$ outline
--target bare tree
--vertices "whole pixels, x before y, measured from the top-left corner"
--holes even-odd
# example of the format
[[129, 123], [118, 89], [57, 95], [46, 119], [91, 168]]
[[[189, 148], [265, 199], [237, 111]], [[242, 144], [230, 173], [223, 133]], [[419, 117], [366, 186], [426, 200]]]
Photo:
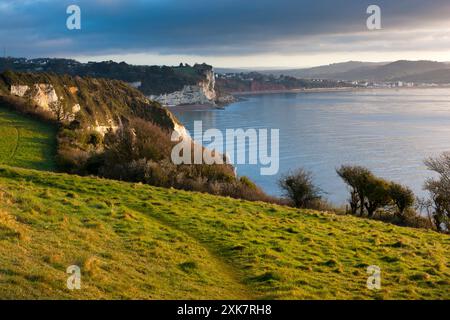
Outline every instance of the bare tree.
[[450, 223], [450, 152], [447, 152], [436, 158], [430, 158], [425, 161], [426, 166], [431, 170], [437, 173], [438, 177], [428, 179], [425, 184], [425, 188], [429, 193], [431, 198], [433, 209], [432, 215], [433, 221], [437, 229], [441, 231], [449, 231]]
[[299, 169], [295, 171], [290, 173], [289, 173], [281, 178], [279, 181], [279, 185], [284, 192], [287, 197], [293, 202], [296, 207], [300, 208], [304, 208], [311, 207], [315, 201], [321, 200], [322, 196], [322, 190], [316, 186], [315, 186], [311, 172], [307, 171], [303, 169]]

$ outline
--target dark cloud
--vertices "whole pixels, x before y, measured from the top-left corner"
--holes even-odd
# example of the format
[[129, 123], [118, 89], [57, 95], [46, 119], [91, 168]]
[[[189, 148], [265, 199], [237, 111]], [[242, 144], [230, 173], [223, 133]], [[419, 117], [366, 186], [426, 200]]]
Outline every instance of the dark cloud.
[[[420, 0], [390, 0], [376, 1], [354, 0], [156, 0], [81, 0], [77, 1], [53, 0], [3, 0], [0, 4], [0, 43], [15, 55], [28, 56], [51, 55], [87, 55], [154, 52], [162, 54], [226, 55], [239, 55], [243, 54], [317, 52], [336, 49], [345, 51], [376, 47], [381, 50], [393, 50], [395, 46], [410, 50], [414, 45], [409, 38], [405, 45], [405, 31], [429, 27], [434, 23], [447, 21], [450, 10], [449, 0], [424, 1]], [[384, 30], [375, 35], [369, 33], [365, 27], [366, 11], [369, 4], [378, 4], [382, 9]], [[82, 10], [82, 31], [70, 31], [66, 29], [66, 7], [71, 4], [78, 4]], [[418, 44], [419, 50], [423, 44]]]

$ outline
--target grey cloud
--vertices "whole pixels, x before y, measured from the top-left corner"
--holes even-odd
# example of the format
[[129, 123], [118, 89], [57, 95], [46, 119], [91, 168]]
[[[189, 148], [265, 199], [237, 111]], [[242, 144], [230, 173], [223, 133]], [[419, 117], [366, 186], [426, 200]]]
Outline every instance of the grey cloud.
[[[122, 0], [81, 0], [77, 1], [45, 0], [34, 1], [18, 0], [5, 0], [0, 7], [0, 42], [16, 55], [75, 55], [79, 54], [92, 55], [108, 53], [138, 52], [157, 52], [162, 54], [233, 55], [273, 52], [285, 53], [310, 52], [333, 49], [345, 50], [376, 49], [374, 44], [384, 43], [380, 50], [408, 49], [415, 46], [410, 38], [415, 34], [399, 34], [400, 30], [420, 29], [437, 22], [446, 20], [450, 12], [450, 3], [446, 0], [424, 1], [415, 0], [377, 1], [355, 0], [315, 0], [147, 0], [126, 1]], [[384, 31], [377, 34], [369, 34], [365, 28], [366, 8], [374, 2], [382, 7]], [[70, 31], [65, 28], [66, 6], [75, 3], [82, 7], [82, 31]], [[406, 35], [410, 43], [403, 43]]]

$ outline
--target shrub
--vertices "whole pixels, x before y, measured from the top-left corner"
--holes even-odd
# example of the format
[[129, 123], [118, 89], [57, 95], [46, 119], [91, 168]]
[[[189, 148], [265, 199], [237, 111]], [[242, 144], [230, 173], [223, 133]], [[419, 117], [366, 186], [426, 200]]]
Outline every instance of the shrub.
[[74, 173], [78, 173], [82, 171], [89, 157], [88, 153], [79, 149], [68, 147], [64, 147], [58, 149], [56, 160], [58, 165], [60, 169], [66, 172]]
[[249, 179], [249, 178], [245, 176], [241, 176], [243, 177], [240, 177], [239, 181], [242, 185], [242, 186], [247, 188], [251, 190], [256, 190], [258, 188], [256, 184]]
[[102, 144], [103, 140], [103, 136], [99, 133], [95, 131], [93, 131], [88, 134], [86, 138], [86, 143], [95, 147], [97, 147]]
[[314, 184], [313, 179], [311, 173], [303, 169], [299, 169], [295, 171], [290, 173], [289, 173], [281, 178], [279, 181], [280, 188], [284, 191], [286, 196], [293, 202], [296, 207], [301, 208], [306, 208], [311, 206], [313, 202], [321, 199], [322, 191]]

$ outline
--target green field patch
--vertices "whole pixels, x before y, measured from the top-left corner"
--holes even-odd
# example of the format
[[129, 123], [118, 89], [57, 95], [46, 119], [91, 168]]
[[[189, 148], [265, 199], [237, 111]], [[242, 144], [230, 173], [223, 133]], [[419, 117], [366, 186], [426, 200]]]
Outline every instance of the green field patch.
[[34, 169], [51, 171], [56, 169], [55, 157], [56, 151], [56, 137], [57, 129], [53, 126], [25, 116], [0, 106], [0, 164], [3, 164], [20, 167]]

